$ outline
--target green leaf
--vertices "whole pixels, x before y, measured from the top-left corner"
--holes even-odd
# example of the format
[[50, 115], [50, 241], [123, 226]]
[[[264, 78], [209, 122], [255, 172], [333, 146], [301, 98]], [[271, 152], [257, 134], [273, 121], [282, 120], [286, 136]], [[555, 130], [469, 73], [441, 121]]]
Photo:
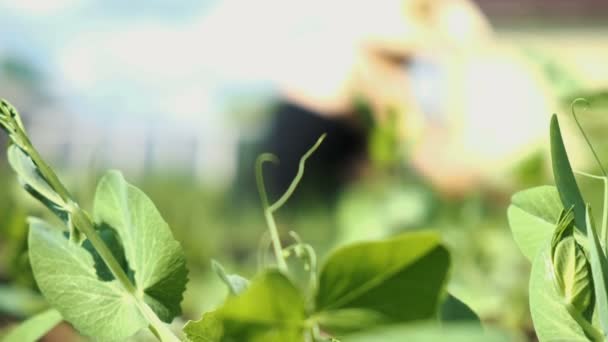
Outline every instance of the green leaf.
[[270, 342], [303, 341], [303, 332], [306, 316], [304, 298], [298, 290], [282, 273], [273, 270], [265, 273], [253, 279], [248, 289], [238, 296], [229, 297], [223, 306], [212, 313], [205, 314], [200, 321], [190, 321], [184, 328], [187, 338], [194, 342], [242, 341], [259, 342]]
[[224, 268], [218, 261], [212, 260], [212, 268], [217, 275], [228, 288], [232, 295], [238, 295], [248, 288], [249, 284], [249, 280], [245, 278], [235, 274], [227, 274]]
[[[315, 300], [317, 312], [322, 312], [326, 317], [344, 310], [353, 310], [366, 311], [365, 317], [380, 318], [387, 323], [402, 322], [425, 319], [436, 316], [440, 300], [443, 296], [449, 265], [449, 254], [441, 244], [438, 234], [430, 231], [421, 231], [401, 235], [387, 240], [354, 244], [337, 250], [330, 256], [321, 271], [318, 289]], [[353, 329], [357, 329], [357, 322], [353, 322]], [[325, 327], [331, 330], [326, 321]]]
[[65, 201], [56, 193], [40, 173], [31, 158], [25, 154], [22, 150], [15, 145], [11, 145], [8, 149], [7, 154], [8, 159], [11, 166], [18, 176], [19, 180], [27, 191], [46, 206], [65, 220], [66, 216], [62, 209], [66, 206]]
[[542, 246], [550, 240], [563, 207], [556, 187], [552, 186], [541, 186], [519, 192], [512, 197], [511, 204], [508, 209], [508, 217], [510, 226], [516, 243], [523, 254], [532, 262], [535, 258]]
[[183, 331], [186, 335], [189, 341], [196, 342], [220, 342], [224, 334], [223, 325], [221, 319], [216, 312], [206, 312], [200, 320], [196, 321], [190, 321], [184, 326]]
[[67, 239], [62, 232], [37, 219], [30, 219], [29, 249], [30, 261], [39, 288], [50, 303], [68, 321], [78, 330], [85, 335], [94, 337], [101, 340], [119, 340], [124, 339], [147, 327], [148, 323], [141, 313], [135, 301], [117, 280], [105, 282], [98, 278], [93, 258], [88, 251]]
[[575, 225], [582, 233], [586, 233], [585, 210], [585, 203], [583, 199], [574, 176], [563, 141], [557, 116], [554, 114], [551, 120], [550, 131], [551, 153], [554, 178], [564, 208], [569, 208], [574, 207]]
[[457, 342], [505, 342], [513, 340], [509, 336], [499, 331], [490, 329], [483, 329], [477, 324], [455, 323], [441, 325], [435, 324], [426, 323], [422, 324], [413, 324], [401, 325], [378, 328], [345, 337], [340, 341], [351, 342], [401, 342], [405, 341], [428, 342], [444, 341]]
[[591, 275], [588, 262], [582, 247], [577, 242], [573, 235], [573, 213], [570, 209], [562, 215], [559, 222], [551, 244], [551, 253], [555, 283], [558, 292], [566, 303], [572, 305], [581, 315], [585, 313], [591, 304], [592, 285], [591, 280]]
[[598, 309], [600, 324], [604, 332], [605, 337], [608, 333], [608, 261], [600, 243], [595, 226], [594, 224], [590, 206], [586, 205], [586, 216], [587, 230], [589, 241], [589, 249], [591, 269], [594, 283], [596, 304]]
[[62, 316], [57, 310], [49, 309], [29, 319], [10, 331], [3, 339], [4, 342], [34, 342], [39, 340], [43, 337], [63, 320]]
[[443, 322], [476, 322], [480, 327], [480, 320], [477, 314], [466, 304], [454, 296], [450, 294], [442, 304], [440, 310], [440, 320]]
[[549, 241], [536, 257], [532, 265], [529, 288], [530, 304], [530, 308], [536, 333], [540, 341], [589, 341], [583, 329], [572, 316], [565, 305], [562, 297], [558, 292], [554, 282], [554, 270], [553, 272]]
[[170, 322], [176, 316], [181, 314], [180, 304], [187, 281], [187, 271], [183, 252], [179, 244], [174, 238], [168, 226], [150, 199], [140, 190], [126, 182], [119, 171], [109, 171], [100, 181], [98, 185], [94, 203], [94, 216], [96, 224], [100, 226], [105, 224], [114, 229], [120, 238], [129, 267], [134, 273], [135, 286], [144, 296], [145, 301], [163, 321]]

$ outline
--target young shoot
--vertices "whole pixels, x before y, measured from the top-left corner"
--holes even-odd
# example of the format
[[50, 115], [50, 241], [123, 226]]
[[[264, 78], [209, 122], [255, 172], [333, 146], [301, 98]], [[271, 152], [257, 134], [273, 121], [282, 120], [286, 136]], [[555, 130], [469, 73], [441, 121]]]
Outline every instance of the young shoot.
[[[181, 313], [180, 303], [187, 281], [187, 272], [183, 251], [150, 199], [138, 189], [127, 183], [119, 171], [110, 171], [100, 181], [96, 191], [93, 215], [83, 210], [33, 145], [15, 108], [5, 101], [0, 99], [0, 127], [7, 132], [11, 142], [7, 154], [11, 166], [17, 174], [22, 186], [62, 220], [69, 235], [69, 240], [65, 238], [64, 232], [37, 218], [29, 218], [29, 260], [38, 286], [52, 308], [81, 333], [102, 340], [124, 340], [143, 329], [147, 329], [161, 341], [180, 341], [167, 324]], [[101, 234], [105, 226], [121, 241], [105, 239]], [[110, 279], [102, 279], [100, 272], [110, 272]], [[118, 261], [119, 257], [126, 259], [127, 267]], [[117, 252], [119, 245], [124, 255]], [[92, 248], [85, 246], [85, 240]]]

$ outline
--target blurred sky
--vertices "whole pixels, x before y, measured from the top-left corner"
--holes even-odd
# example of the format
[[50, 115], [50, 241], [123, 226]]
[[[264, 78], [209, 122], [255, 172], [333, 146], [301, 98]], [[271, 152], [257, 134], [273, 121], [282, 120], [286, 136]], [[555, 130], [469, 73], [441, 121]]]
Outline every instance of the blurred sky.
[[[287, 81], [320, 93], [334, 89], [351, 66], [356, 44], [363, 34], [401, 34], [404, 28], [399, 10], [403, 0], [381, 0], [382, 6], [373, 0], [348, 1], [344, 0], [258, 0], [254, 1], [234, 0], [134, 1], [50, 0], [0, 0], [0, 57], [11, 57], [31, 65], [43, 75], [40, 86], [62, 107], [55, 111], [71, 113], [70, 121], [88, 118], [89, 122], [82, 124], [57, 124], [53, 116], [37, 115], [38, 129], [31, 133], [34, 137], [47, 136], [47, 148], [61, 154], [63, 145], [56, 137], [74, 133], [76, 155], [91, 155], [90, 151], [106, 148], [114, 159], [124, 159], [124, 165], [135, 158], [146, 159], [143, 147], [151, 145], [147, 137], [152, 136], [159, 142], [154, 144], [167, 164], [191, 164], [227, 179], [234, 171], [239, 132], [227, 109], [235, 98], [248, 98], [254, 101], [264, 101], [276, 94], [277, 85]], [[466, 137], [475, 137], [492, 118], [485, 116], [486, 109], [501, 101], [504, 93], [493, 91], [492, 84], [512, 84], [513, 105], [499, 107], [506, 112], [500, 118], [512, 121], [510, 114], [524, 108], [538, 112], [547, 110], [537, 94], [527, 88], [525, 76], [511, 82], [512, 75], [525, 72], [523, 68], [513, 69], [502, 61], [490, 70], [483, 69], [487, 60], [471, 61], [470, 91], [462, 96], [478, 107], [479, 116], [472, 116], [474, 133], [465, 132]], [[420, 83], [432, 97], [420, 100], [430, 108], [441, 104], [441, 77], [423, 67]], [[550, 8], [575, 8], [560, 0], [560, 6], [552, 6], [552, 1], [528, 1], [532, 4], [543, 3]], [[519, 8], [501, 5], [500, 1], [482, 0], [490, 8]], [[593, 74], [605, 83], [607, 68], [601, 73], [593, 63]], [[425, 87], [423, 80], [434, 77], [439, 78]], [[532, 44], [543, 43], [543, 36], [531, 34], [538, 39]], [[493, 132], [487, 130], [488, 137], [479, 136], [491, 140]], [[570, 43], [578, 40], [567, 37], [564, 41]], [[480, 146], [477, 137], [470, 145]], [[483, 97], [475, 88], [488, 92]], [[101, 131], [102, 125], [112, 133]], [[456, 20], [453, 32], [459, 27]], [[478, 121], [482, 114], [486, 121]], [[579, 65], [592, 65], [583, 61]]]
[[[375, 6], [375, 1], [273, 0], [243, 1], [239, 0], [173, 1], [0, 0], [0, 56], [14, 58], [31, 65], [44, 76], [41, 86], [62, 106], [58, 111], [73, 113], [70, 122], [86, 116], [98, 123], [59, 125], [53, 115], [41, 116], [36, 109], [38, 128], [31, 135], [49, 137], [43, 141], [49, 152], [61, 150], [62, 140], [52, 136], [64, 135], [78, 127], [77, 148], [86, 149], [99, 148], [100, 141], [108, 145], [108, 139], [92, 137], [106, 134], [96, 127], [100, 124], [121, 126], [112, 130], [116, 141], [133, 142], [127, 146], [107, 146], [109, 150], [120, 150], [112, 158], [132, 159], [150, 133], [167, 145], [167, 140], [184, 139], [164, 154], [169, 164], [178, 159], [188, 159], [188, 154], [195, 153], [207, 160], [202, 162], [220, 169], [214, 173], [224, 175], [234, 168], [234, 157], [239, 134], [225, 108], [238, 96], [258, 101], [269, 100], [276, 92], [277, 84], [288, 81], [321, 93], [335, 88], [350, 68], [356, 41], [362, 32], [393, 32], [401, 30], [400, 0], [384, 0], [384, 6]], [[171, 151], [183, 149], [175, 146], [188, 146], [180, 157]], [[187, 139], [191, 136], [198, 136], [193, 143]]]
[[[248, 1], [140, 1], [19, 0], [0, 2], [0, 20], [2, 27], [0, 34], [0, 53], [15, 55], [30, 61], [48, 77], [49, 87], [62, 100], [79, 104], [86, 113], [107, 115], [117, 108], [132, 115], [170, 115], [174, 118], [200, 116], [201, 112], [214, 112], [223, 95], [243, 89], [263, 91], [272, 84], [280, 73], [290, 71], [291, 77], [303, 77], [308, 71], [298, 68], [295, 56], [307, 53], [313, 58], [312, 43], [316, 41], [315, 49], [319, 50], [319, 34], [324, 35], [324, 42], [332, 41], [327, 35], [341, 35], [336, 41], [345, 45], [344, 55], [330, 57], [336, 59], [335, 68], [345, 64], [344, 59], [351, 42], [347, 37], [355, 37], [359, 24], [343, 16], [338, 24], [333, 17], [317, 15], [323, 13], [337, 14], [330, 7], [343, 8], [348, 2], [336, 1], [325, 4], [322, 0], [299, 1], [258, 0]], [[351, 3], [352, 13], [361, 13]]]

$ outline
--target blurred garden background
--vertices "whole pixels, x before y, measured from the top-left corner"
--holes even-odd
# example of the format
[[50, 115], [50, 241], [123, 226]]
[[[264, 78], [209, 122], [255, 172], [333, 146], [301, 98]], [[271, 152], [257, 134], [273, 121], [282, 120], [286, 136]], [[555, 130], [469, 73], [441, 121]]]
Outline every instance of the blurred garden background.
[[[18, 107], [34, 142], [83, 204], [91, 205], [97, 178], [107, 169], [122, 169], [128, 180], [150, 195], [186, 251], [191, 276], [183, 306], [185, 318], [194, 318], [220, 303], [226, 290], [211, 270], [211, 258], [246, 276], [255, 273], [266, 227], [254, 180], [254, 160], [260, 152], [274, 152], [283, 162], [275, 168], [268, 166], [267, 178], [271, 197], [279, 193], [293, 176], [300, 157], [324, 131], [329, 136], [311, 160], [299, 190], [277, 217], [283, 237], [293, 230], [323, 254], [347, 242], [389, 236], [406, 230], [439, 229], [452, 253], [450, 291], [471, 306], [487, 324], [510, 331], [515, 340], [535, 341], [527, 300], [529, 265], [513, 241], [505, 216], [510, 197], [516, 190], [552, 182], [548, 151], [548, 124], [554, 111], [566, 122], [566, 142], [576, 170], [595, 171], [570, 117], [570, 103], [584, 96], [592, 105], [580, 118], [604, 160], [608, 160], [608, 2], [597, 0], [370, 0], [358, 1], [236, 0], [160, 1], [0, 0], [0, 95]], [[27, 215], [38, 215], [54, 219], [21, 189], [1, 150], [0, 171], [0, 331], [47, 307], [38, 292], [27, 259]], [[579, 179], [585, 195], [601, 203], [601, 187], [595, 180]], [[79, 339], [67, 326], [62, 326], [49, 340]]]

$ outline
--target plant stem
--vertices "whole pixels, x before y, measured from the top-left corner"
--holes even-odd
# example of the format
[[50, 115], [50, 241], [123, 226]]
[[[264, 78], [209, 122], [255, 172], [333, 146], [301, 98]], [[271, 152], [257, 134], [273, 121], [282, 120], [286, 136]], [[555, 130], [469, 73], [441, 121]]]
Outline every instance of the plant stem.
[[70, 203], [71, 199], [71, 195], [57, 176], [48, 165], [42, 158], [37, 150], [31, 144], [28, 139], [29, 145], [26, 152], [50, 186], [66, 203]]
[[259, 156], [256, 161], [256, 181], [258, 190], [262, 204], [265, 218], [269, 231], [276, 259], [277, 265], [280, 271], [287, 273], [288, 271], [288, 267], [282, 251], [283, 250], [278, 232], [272, 211], [270, 207], [266, 191], [263, 175], [263, 164], [266, 162], [278, 163], [278, 158], [271, 154], [266, 153]]
[[114, 276], [128, 293], [135, 295], [137, 290], [105, 243], [96, 232], [93, 224], [88, 216], [76, 203], [69, 205], [69, 212], [72, 218], [73, 223], [77, 229], [83, 232], [104, 261]]
[[149, 328], [152, 333], [161, 341], [166, 342], [180, 342], [180, 339], [170, 330], [166, 324], [162, 322], [150, 307], [142, 300], [137, 299], [136, 303], [139, 309], [142, 314], [150, 324]]
[[605, 337], [603, 333], [587, 321], [587, 319], [581, 315], [577, 309], [570, 303], [564, 303], [567, 310], [573, 319], [577, 322], [589, 339], [599, 342], [601, 341], [605, 341]]
[[283, 272], [288, 272], [288, 267], [285, 258], [283, 254], [283, 250], [273, 214], [268, 207], [265, 211], [265, 219], [269, 229], [270, 233], [271, 240], [273, 245], [274, 252], [276, 256], [278, 268]]

